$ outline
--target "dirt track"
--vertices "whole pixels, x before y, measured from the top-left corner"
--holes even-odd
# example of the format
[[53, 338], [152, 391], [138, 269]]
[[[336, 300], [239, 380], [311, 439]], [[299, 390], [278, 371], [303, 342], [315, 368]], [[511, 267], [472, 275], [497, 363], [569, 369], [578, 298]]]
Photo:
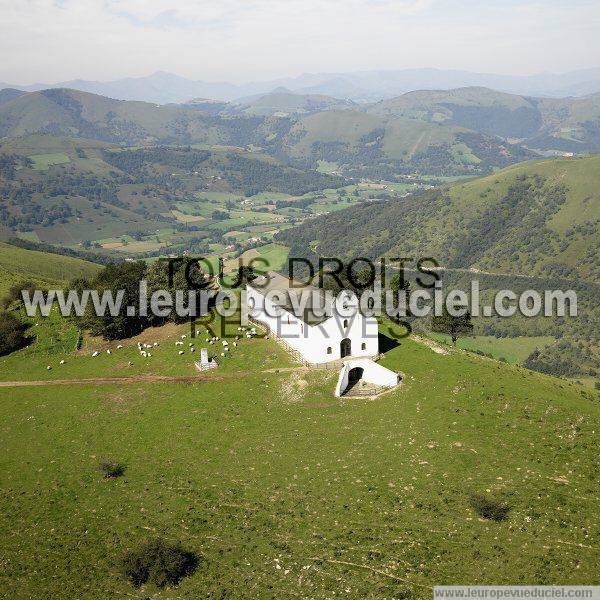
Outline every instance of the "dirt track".
[[[257, 373], [245, 371], [230, 373], [224, 375], [199, 373], [193, 376], [166, 376], [147, 374], [149, 375], [139, 375], [127, 377], [107, 377], [72, 379], [38, 380], [0, 381], [0, 388], [7, 387], [32, 387], [49, 386], [72, 385], [105, 385], [124, 384], [147, 383], [202, 383], [219, 382], [239, 378]], [[262, 372], [268, 373], [287, 372], [303, 370], [303, 367], [285, 367], [279, 368], [267, 369]]]

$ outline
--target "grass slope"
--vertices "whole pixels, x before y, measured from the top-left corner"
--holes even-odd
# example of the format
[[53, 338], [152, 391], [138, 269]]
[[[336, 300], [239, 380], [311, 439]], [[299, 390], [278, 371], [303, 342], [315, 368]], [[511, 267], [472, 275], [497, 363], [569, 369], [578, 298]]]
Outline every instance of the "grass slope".
[[81, 259], [24, 249], [0, 242], [0, 296], [4, 294], [11, 285], [25, 280], [32, 281], [43, 286], [61, 285], [71, 279], [83, 276], [89, 276], [100, 270], [101, 266]]
[[429, 122], [460, 126], [487, 134], [524, 140], [526, 145], [535, 149], [581, 152], [600, 150], [600, 137], [596, 126], [600, 118], [600, 101], [599, 97], [557, 99], [549, 98], [535, 98], [504, 93], [481, 87], [468, 87], [449, 90], [416, 91], [376, 103], [365, 110], [371, 114], [386, 118], [405, 118]]
[[280, 142], [280, 149], [293, 159], [307, 161], [324, 161], [357, 165], [394, 164], [396, 172], [406, 169], [423, 173], [447, 174], [484, 172], [492, 166], [502, 166], [534, 156], [521, 148], [504, 143], [500, 139], [448, 123], [428, 122], [400, 117], [392, 117], [355, 110], [329, 110], [301, 117]]
[[[289, 366], [277, 345], [268, 340], [245, 340], [226, 368], [211, 372], [204, 383], [137, 383], [129, 385], [82, 384], [59, 387], [0, 388], [0, 426], [3, 432], [0, 550], [4, 559], [0, 582], [7, 596], [79, 598], [131, 597], [331, 597], [336, 596], [430, 598], [435, 584], [588, 584], [597, 580], [597, 560], [593, 537], [597, 522], [597, 421], [599, 417], [598, 392], [461, 352], [443, 356], [408, 339], [387, 353], [382, 364], [405, 373], [404, 386], [374, 401], [334, 399], [336, 372], [266, 371], [267, 367]], [[133, 589], [118, 573], [118, 559], [125, 552], [158, 534], [202, 555], [198, 570], [175, 590]], [[125, 371], [128, 357], [117, 352], [96, 358], [69, 355], [63, 373], [57, 362], [62, 353], [53, 355], [54, 369], [45, 377], [100, 377]], [[190, 366], [191, 356], [178, 357], [174, 330], [145, 365], [129, 343], [136, 370], [162, 373], [167, 365]], [[507, 520], [499, 523], [480, 519], [470, 507], [469, 496], [475, 492], [500, 498], [511, 506]], [[125, 476], [112, 480], [103, 479], [96, 465], [102, 456], [125, 462]], [[27, 363], [44, 365], [51, 355], [28, 359]], [[10, 378], [38, 376], [16, 369]]]

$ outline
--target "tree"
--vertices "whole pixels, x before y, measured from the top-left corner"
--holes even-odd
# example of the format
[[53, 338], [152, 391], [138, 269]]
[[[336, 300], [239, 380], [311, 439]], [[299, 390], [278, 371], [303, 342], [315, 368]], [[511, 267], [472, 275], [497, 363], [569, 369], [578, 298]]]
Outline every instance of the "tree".
[[450, 335], [453, 345], [456, 345], [457, 337], [471, 335], [473, 330], [473, 325], [469, 311], [467, 311], [460, 317], [450, 315], [445, 306], [444, 307], [442, 315], [433, 316], [431, 322], [431, 329], [435, 332]]
[[[174, 301], [178, 290], [183, 292], [183, 301], [186, 307], [190, 302], [190, 290], [197, 291], [211, 289], [214, 285], [214, 279], [202, 270], [197, 260], [190, 257], [184, 257], [172, 263], [172, 278], [171, 285], [169, 285], [169, 260], [158, 260], [149, 267], [147, 274], [148, 294], [150, 298], [155, 291], [164, 290], [169, 292]], [[148, 317], [153, 325], [159, 325], [168, 320], [179, 322], [185, 321], [188, 317], [181, 317], [173, 310], [168, 317], [164, 318], [154, 316], [149, 313]]]
[[[390, 288], [394, 293], [395, 296], [400, 296], [399, 292], [403, 291], [406, 304], [405, 311], [406, 309], [405, 316], [411, 316], [408, 305], [408, 300], [410, 292], [410, 282], [404, 278], [404, 273], [396, 273], [391, 277], [390, 282]], [[397, 323], [400, 323], [400, 315], [401, 314], [397, 313], [395, 318]], [[382, 290], [382, 295], [384, 294], [384, 290]], [[382, 298], [382, 302], [385, 300]]]
[[17, 317], [10, 313], [6, 312], [0, 312], [0, 356], [10, 353], [25, 346], [31, 340], [26, 335], [27, 325], [20, 321]]
[[397, 273], [392, 276], [390, 280], [390, 289], [395, 292], [398, 292], [402, 290], [408, 293], [410, 292], [410, 282], [401, 275], [402, 274]]
[[[90, 330], [93, 335], [98, 335], [109, 340], [126, 338], [140, 333], [148, 324], [147, 318], [140, 315], [139, 282], [146, 277], [146, 264], [140, 261], [109, 265], [90, 281], [88, 289], [97, 290], [100, 299], [105, 291], [110, 291], [115, 299], [119, 290], [123, 290], [123, 298], [117, 315], [111, 315], [107, 309], [102, 316], [95, 314], [92, 302], [88, 303], [85, 316], [80, 319], [81, 326]], [[134, 306], [136, 315], [127, 315], [127, 306]], [[78, 281], [78, 287], [86, 284], [82, 281]]]

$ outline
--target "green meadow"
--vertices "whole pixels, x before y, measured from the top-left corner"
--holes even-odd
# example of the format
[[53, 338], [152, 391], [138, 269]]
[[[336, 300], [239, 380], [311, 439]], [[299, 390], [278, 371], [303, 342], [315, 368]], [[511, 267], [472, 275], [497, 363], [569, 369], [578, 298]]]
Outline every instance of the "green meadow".
[[[55, 315], [35, 329], [37, 340], [27, 349], [0, 359], [2, 380], [73, 380], [73, 384], [0, 387], [0, 427], [2, 431], [0, 521], [1, 586], [6, 597], [103, 598], [270, 597], [430, 598], [435, 584], [582, 584], [597, 580], [597, 477], [599, 393], [579, 386], [457, 350], [443, 356], [410, 339], [402, 339], [384, 355], [382, 364], [403, 374], [403, 385], [375, 399], [337, 399], [333, 395], [337, 372], [301, 369], [273, 339], [243, 339], [219, 368], [199, 376], [192, 365], [197, 354], [189, 352], [189, 325], [171, 325], [146, 331], [139, 339], [160, 341], [149, 359], [142, 359], [132, 339], [117, 345], [85, 337], [82, 350], [73, 351], [73, 328]], [[181, 544], [201, 557], [197, 570], [174, 589], [133, 588], [119, 573], [121, 555], [156, 535]], [[500, 522], [483, 519], [470, 507], [471, 494], [485, 494], [509, 505], [508, 517]], [[125, 463], [123, 477], [103, 479], [97, 464], [102, 457]], [[147, 380], [166, 375], [196, 378], [184, 382]], [[204, 324], [196, 347], [206, 346]], [[110, 383], [105, 377], [126, 377], [128, 382]], [[225, 326], [235, 336], [235, 322]]]
[[[492, 336], [476, 336], [472, 337], [458, 338], [457, 347], [463, 349], [488, 354], [497, 359], [503, 359], [512, 364], [521, 364], [536, 348], [540, 350], [555, 342], [555, 338], [548, 336], [525, 336], [513, 338], [500, 338]], [[451, 344], [450, 336], [442, 334], [438, 334], [432, 333], [431, 337], [446, 344]]]

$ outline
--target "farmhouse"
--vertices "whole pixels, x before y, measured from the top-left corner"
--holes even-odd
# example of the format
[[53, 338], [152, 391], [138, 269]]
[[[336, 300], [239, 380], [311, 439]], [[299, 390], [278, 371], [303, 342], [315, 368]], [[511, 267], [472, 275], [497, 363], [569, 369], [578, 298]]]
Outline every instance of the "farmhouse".
[[336, 395], [341, 395], [349, 385], [359, 379], [381, 386], [391, 387], [399, 383], [397, 374], [375, 363], [379, 353], [378, 324], [374, 317], [366, 316], [360, 311], [358, 299], [353, 292], [346, 291], [334, 298], [324, 290], [289, 279], [275, 272], [269, 272], [247, 284], [247, 302], [250, 316], [266, 326], [269, 331], [280, 339], [305, 362], [317, 365], [340, 361], [341, 370]]

